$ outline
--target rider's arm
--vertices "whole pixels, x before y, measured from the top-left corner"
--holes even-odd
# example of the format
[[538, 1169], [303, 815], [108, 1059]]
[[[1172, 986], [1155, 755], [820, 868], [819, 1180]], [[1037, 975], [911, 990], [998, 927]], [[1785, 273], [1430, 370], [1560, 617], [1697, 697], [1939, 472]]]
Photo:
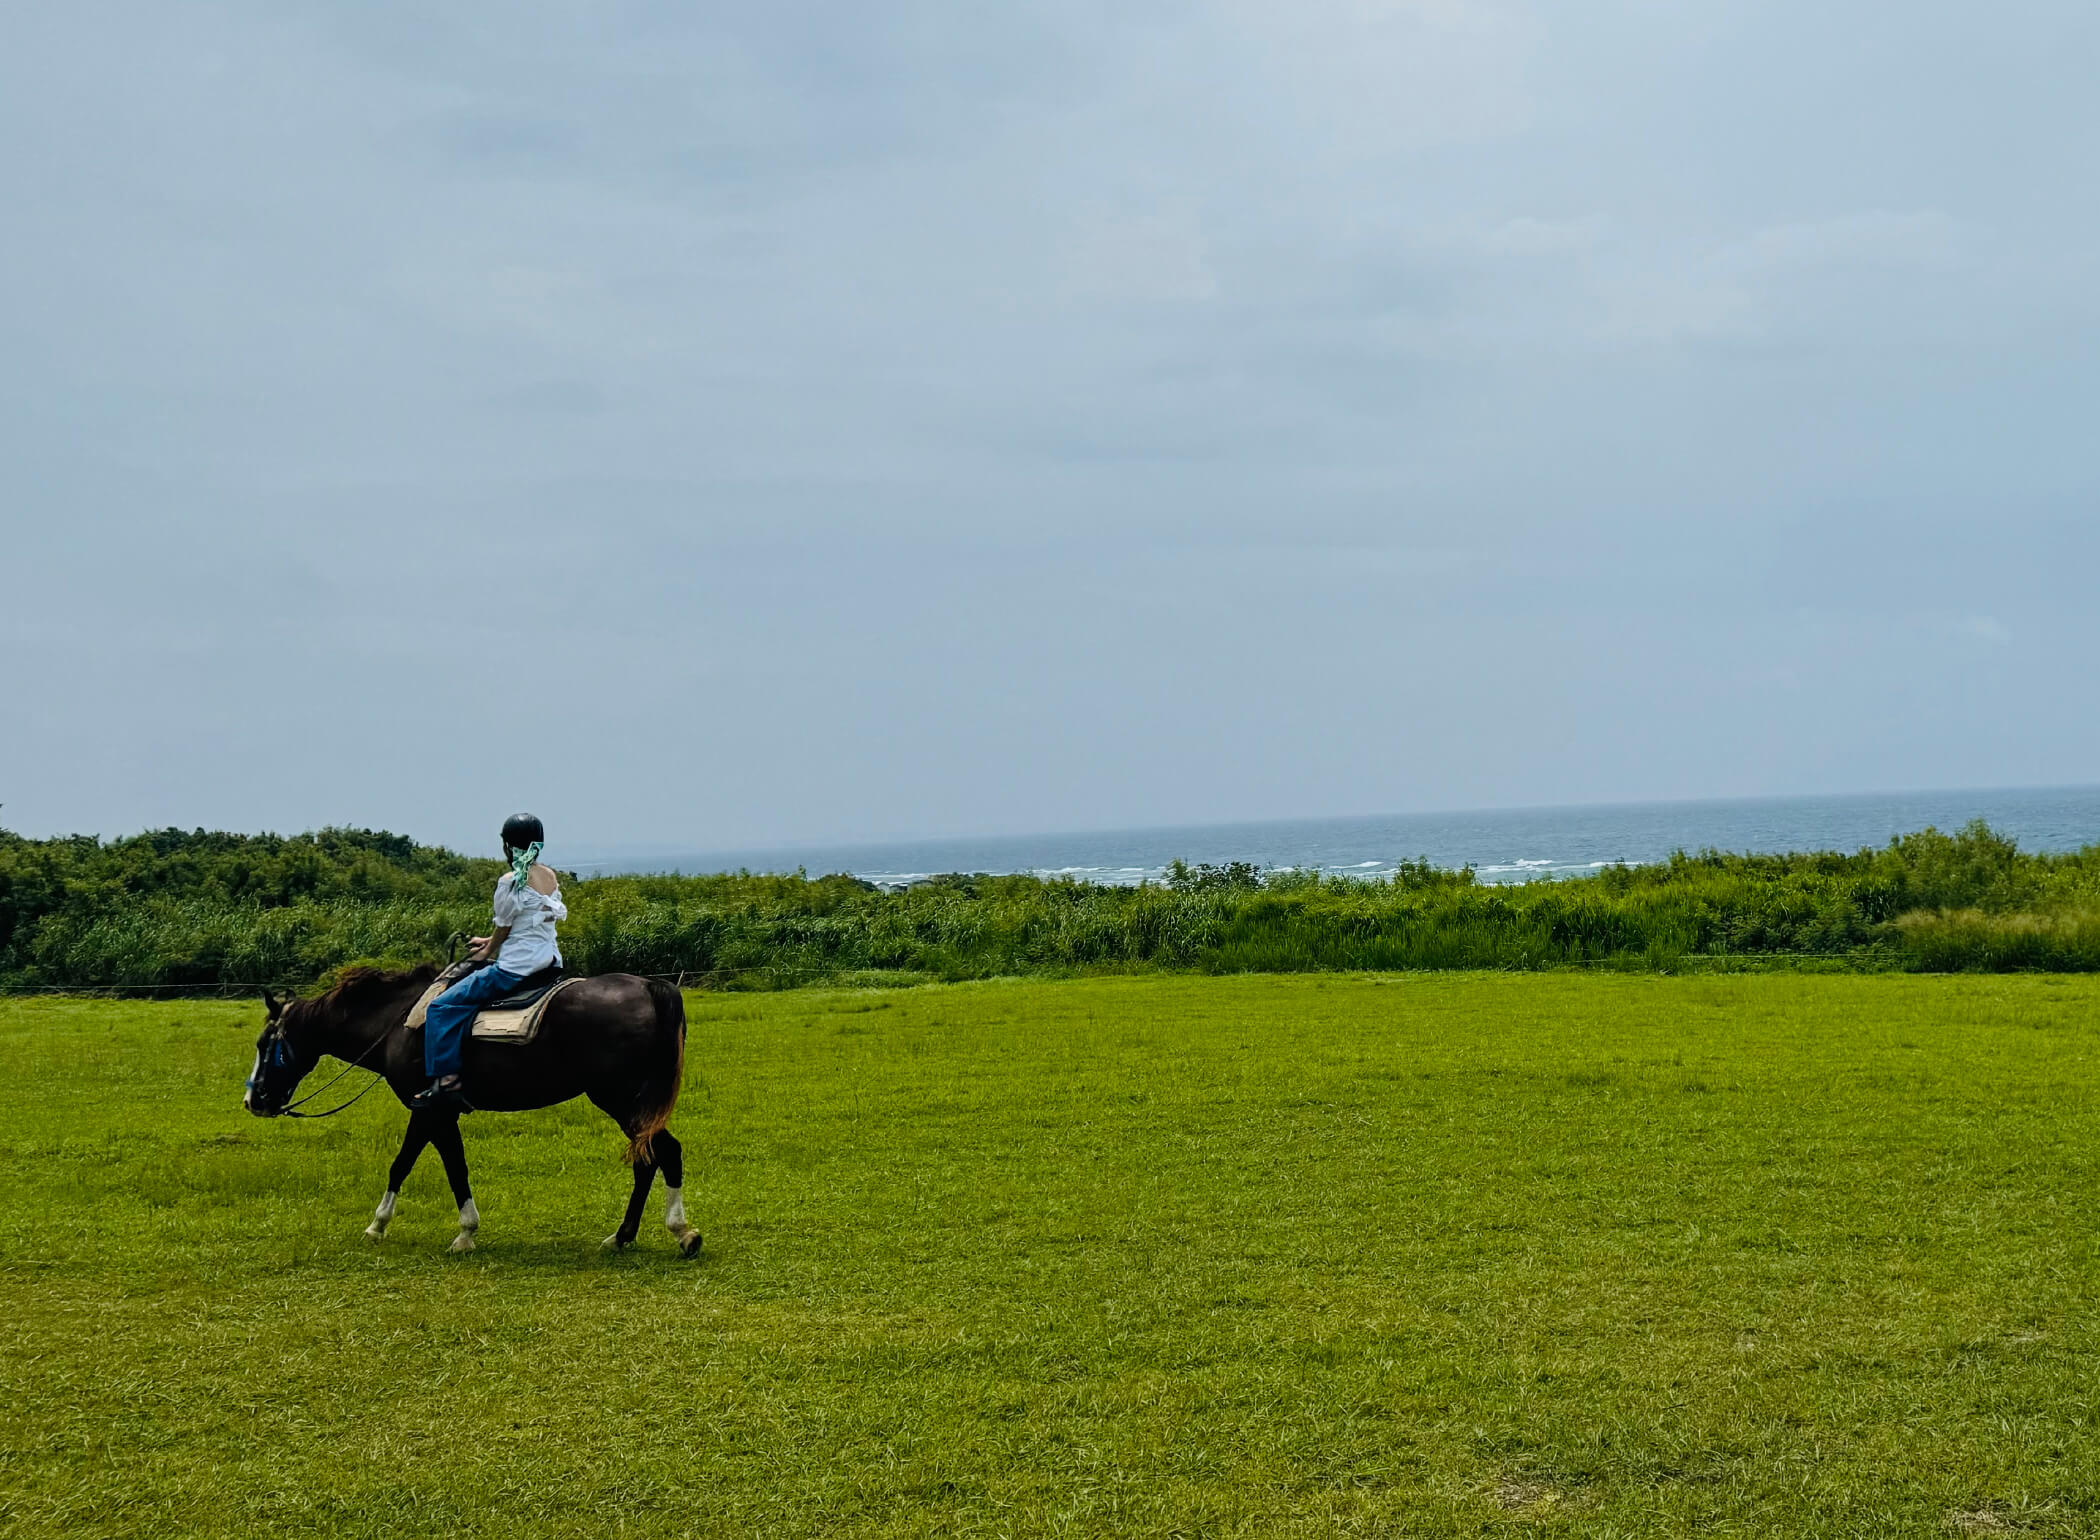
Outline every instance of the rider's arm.
[[494, 961], [511, 931], [518, 909], [511, 877], [506, 874], [497, 881], [492, 902], [492, 930], [490, 935], [476, 939], [474, 956], [477, 961]]

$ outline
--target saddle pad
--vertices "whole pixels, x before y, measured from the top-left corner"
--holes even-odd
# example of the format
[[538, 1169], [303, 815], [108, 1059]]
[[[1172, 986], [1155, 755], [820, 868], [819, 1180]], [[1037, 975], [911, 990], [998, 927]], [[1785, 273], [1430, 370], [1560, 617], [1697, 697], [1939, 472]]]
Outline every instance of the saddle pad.
[[470, 1029], [470, 1036], [476, 1039], [526, 1045], [534, 1040], [544, 1013], [559, 994], [580, 979], [563, 979], [550, 989], [537, 1001], [523, 1010], [486, 1010], [478, 1013]]
[[[542, 1017], [553, 999], [581, 978], [564, 978], [531, 1006], [522, 1010], [488, 1010], [477, 1013], [468, 1035], [474, 1039], [523, 1045], [534, 1041]], [[405, 1024], [410, 1032], [424, 1027], [428, 1006], [456, 980], [441, 977], [425, 991], [410, 1011]]]

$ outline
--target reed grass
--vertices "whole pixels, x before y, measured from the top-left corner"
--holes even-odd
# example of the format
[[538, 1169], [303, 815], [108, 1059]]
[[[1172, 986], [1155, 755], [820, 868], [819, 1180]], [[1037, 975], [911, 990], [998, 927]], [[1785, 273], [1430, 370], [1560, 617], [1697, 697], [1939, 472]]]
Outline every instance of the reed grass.
[[[1934, 971], [2085, 971], [2100, 967], [2100, 846], [2067, 855], [2026, 853], [1980, 824], [1952, 834], [1923, 830], [1878, 850], [1757, 857], [1707, 852], [1573, 880], [1497, 887], [1417, 861], [1380, 880], [1177, 864], [1164, 882], [1123, 888], [1025, 876], [955, 876], [902, 892], [880, 892], [854, 878], [740, 874], [570, 879], [563, 947], [572, 969], [660, 974], [733, 987], [765, 988], [877, 975], [956, 981], [1000, 976], [1167, 969], [1210, 973], [1595, 968], [1653, 971], [1793, 967]], [[410, 962], [439, 956], [449, 935], [483, 928], [496, 867], [365, 831], [326, 831], [252, 850], [237, 835], [153, 836], [130, 842], [31, 842], [0, 833], [0, 985], [122, 988], [202, 988], [312, 982], [356, 961]]]

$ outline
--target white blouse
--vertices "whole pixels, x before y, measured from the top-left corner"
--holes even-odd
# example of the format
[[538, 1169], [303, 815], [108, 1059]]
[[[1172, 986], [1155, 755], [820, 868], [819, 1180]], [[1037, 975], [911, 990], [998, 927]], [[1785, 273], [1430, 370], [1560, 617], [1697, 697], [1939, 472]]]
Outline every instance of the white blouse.
[[554, 927], [568, 916], [558, 888], [551, 894], [542, 894], [528, 884], [522, 888], [515, 887], [513, 875], [506, 871], [497, 882], [493, 905], [494, 925], [511, 927], [496, 959], [496, 966], [514, 975], [525, 976], [562, 963]]

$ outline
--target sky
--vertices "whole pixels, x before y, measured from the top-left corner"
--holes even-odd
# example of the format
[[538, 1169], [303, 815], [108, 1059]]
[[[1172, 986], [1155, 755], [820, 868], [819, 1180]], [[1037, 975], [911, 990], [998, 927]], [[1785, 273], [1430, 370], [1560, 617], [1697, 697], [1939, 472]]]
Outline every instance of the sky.
[[512, 809], [539, 811], [555, 844], [712, 848], [1474, 807], [2100, 781], [2100, 413], [2100, 10], [2087, 1], [1291, 0], [717, 5], [73, 3], [14, 14], [0, 58], [0, 824], [27, 833], [365, 825], [480, 850]]

